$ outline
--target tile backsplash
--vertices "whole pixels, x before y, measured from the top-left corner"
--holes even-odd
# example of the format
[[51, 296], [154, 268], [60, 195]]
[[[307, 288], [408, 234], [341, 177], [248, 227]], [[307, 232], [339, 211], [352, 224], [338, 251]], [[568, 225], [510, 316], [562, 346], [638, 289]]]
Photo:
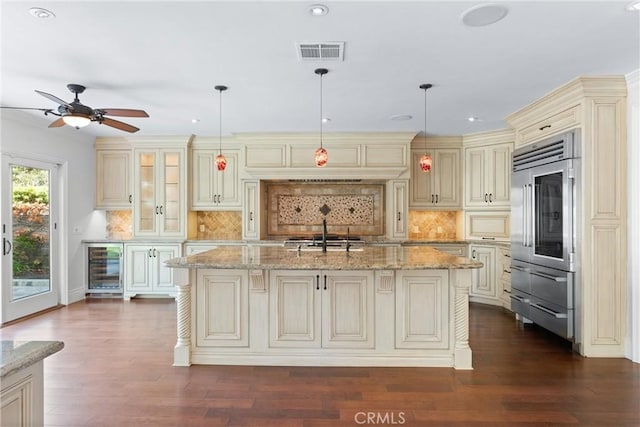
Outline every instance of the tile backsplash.
[[409, 211], [409, 240], [454, 240], [458, 237], [457, 232], [459, 217], [461, 213], [454, 211]]
[[237, 211], [198, 211], [196, 216], [197, 228], [197, 240], [238, 240], [242, 239], [242, 219], [241, 212]]
[[106, 214], [106, 235], [107, 239], [116, 240], [128, 240], [132, 238], [132, 210], [109, 210], [105, 212]]

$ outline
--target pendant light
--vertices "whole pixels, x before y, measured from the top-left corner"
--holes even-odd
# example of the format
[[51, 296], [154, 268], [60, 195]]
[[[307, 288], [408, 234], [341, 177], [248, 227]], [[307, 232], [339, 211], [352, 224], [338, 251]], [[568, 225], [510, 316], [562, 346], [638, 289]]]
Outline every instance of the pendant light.
[[419, 164], [422, 171], [426, 173], [430, 171], [432, 164], [432, 160], [431, 156], [429, 156], [427, 147], [426, 124], [426, 110], [427, 106], [426, 101], [426, 91], [433, 86], [430, 84], [423, 84], [418, 87], [424, 90], [424, 133], [425, 153], [420, 159]]
[[215, 158], [215, 164], [218, 171], [224, 171], [226, 167], [227, 163], [227, 159], [222, 153], [221, 145], [222, 137], [222, 92], [228, 89], [228, 87], [223, 85], [218, 85], [213, 88], [218, 91], [219, 91], [220, 95], [219, 100], [219, 154]]
[[327, 150], [323, 148], [322, 142], [323, 134], [323, 122], [322, 85], [322, 81], [323, 75], [327, 74], [328, 70], [324, 68], [319, 68], [314, 71], [320, 76], [320, 147], [316, 149], [314, 157], [315, 159], [315, 163], [317, 167], [325, 167], [328, 161], [328, 154]]

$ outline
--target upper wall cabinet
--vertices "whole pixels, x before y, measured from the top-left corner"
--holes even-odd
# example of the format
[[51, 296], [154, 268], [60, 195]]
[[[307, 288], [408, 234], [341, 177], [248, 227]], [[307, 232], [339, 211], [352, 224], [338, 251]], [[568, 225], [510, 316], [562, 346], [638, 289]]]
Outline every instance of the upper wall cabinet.
[[[462, 208], [461, 185], [461, 148], [432, 148], [426, 149], [412, 148], [409, 209], [436, 210], [454, 210]], [[432, 169], [428, 172], [423, 172], [419, 165], [419, 160], [425, 153], [430, 155], [432, 159]]]
[[158, 138], [133, 142], [134, 178], [133, 207], [133, 237], [157, 237], [186, 238], [186, 220], [187, 210], [186, 200], [187, 178], [187, 149], [190, 139], [181, 141], [175, 138]]
[[220, 153], [219, 149], [193, 148], [191, 152], [191, 200], [190, 209], [199, 211], [224, 210], [242, 210], [238, 165], [240, 156], [240, 149], [223, 149], [222, 152], [228, 161], [224, 171], [218, 171], [215, 164], [215, 157]]
[[131, 165], [131, 148], [129, 143], [121, 139], [99, 138], [95, 141], [96, 165], [96, 209], [116, 210], [131, 209], [132, 194]]
[[465, 148], [465, 200], [464, 205], [466, 209], [510, 209], [510, 201], [511, 154], [513, 149], [513, 131], [497, 131], [463, 136]]

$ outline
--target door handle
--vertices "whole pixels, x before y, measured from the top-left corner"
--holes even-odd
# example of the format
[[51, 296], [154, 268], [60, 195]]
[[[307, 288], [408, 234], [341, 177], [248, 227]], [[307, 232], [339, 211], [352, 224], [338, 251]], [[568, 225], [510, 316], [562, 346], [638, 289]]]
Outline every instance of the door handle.
[[253, 212], [249, 212], [249, 220], [252, 221], [253, 221]]
[[485, 203], [489, 202], [488, 201], [488, 195], [489, 194], [485, 193], [484, 198]]
[[492, 193], [489, 193], [489, 203], [492, 203]]
[[316, 276], [316, 290], [319, 290], [320, 289], [319, 278], [321, 276], [317, 275]]
[[132, 203], [132, 195], [129, 195], [129, 199], [128, 197], [129, 203]]
[[156, 215], [158, 215], [158, 211], [159, 207], [157, 205], [155, 211]]
[[399, 211], [397, 214], [397, 220], [400, 221], [401, 221], [401, 214]]
[[435, 202], [437, 205], [438, 201], [438, 197], [439, 199], [438, 194], [436, 194], [435, 197]]
[[566, 313], [562, 313], [556, 312], [540, 305], [531, 302], [530, 306], [538, 309], [546, 313], [555, 317], [556, 318], [567, 318], [567, 314]]
[[566, 277], [562, 277], [556, 276], [551, 275], [537, 271], [536, 272], [535, 270], [530, 272], [530, 274], [538, 276], [547, 279], [557, 282], [567, 282], [567, 278]]
[[434, 201], [434, 194], [431, 194], [431, 202], [433, 205]]
[[153, 248], [153, 256], [155, 259], [156, 255], [156, 250], [157, 249]]
[[148, 249], [148, 257], [151, 258], [152, 257], [151, 252], [152, 250], [150, 249], [152, 248]]
[[[6, 255], [10, 253], [12, 249], [12, 247], [11, 242], [7, 239], [3, 237], [3, 255]], [[9, 247], [7, 248], [7, 243]]]
[[161, 204], [160, 209], [160, 214], [163, 215], [163, 207]]
[[472, 259], [476, 259], [476, 250], [474, 250], [476, 249], [472, 250]]
[[324, 290], [327, 290], [327, 276], [325, 273], [324, 278]]

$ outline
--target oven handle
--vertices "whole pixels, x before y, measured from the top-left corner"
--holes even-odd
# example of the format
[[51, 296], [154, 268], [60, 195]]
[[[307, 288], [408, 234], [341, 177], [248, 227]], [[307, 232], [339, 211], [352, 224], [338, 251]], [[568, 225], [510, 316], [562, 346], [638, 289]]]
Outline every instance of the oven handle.
[[557, 282], [567, 282], [567, 277], [563, 276], [562, 277], [550, 275], [545, 273], [540, 272], [533, 270], [535, 271], [530, 271], [530, 274], [538, 276], [547, 279]]
[[534, 303], [530, 303], [530, 306], [538, 309], [557, 318], [561, 319], [562, 318], [567, 318], [567, 314], [565, 313], [559, 313]]

